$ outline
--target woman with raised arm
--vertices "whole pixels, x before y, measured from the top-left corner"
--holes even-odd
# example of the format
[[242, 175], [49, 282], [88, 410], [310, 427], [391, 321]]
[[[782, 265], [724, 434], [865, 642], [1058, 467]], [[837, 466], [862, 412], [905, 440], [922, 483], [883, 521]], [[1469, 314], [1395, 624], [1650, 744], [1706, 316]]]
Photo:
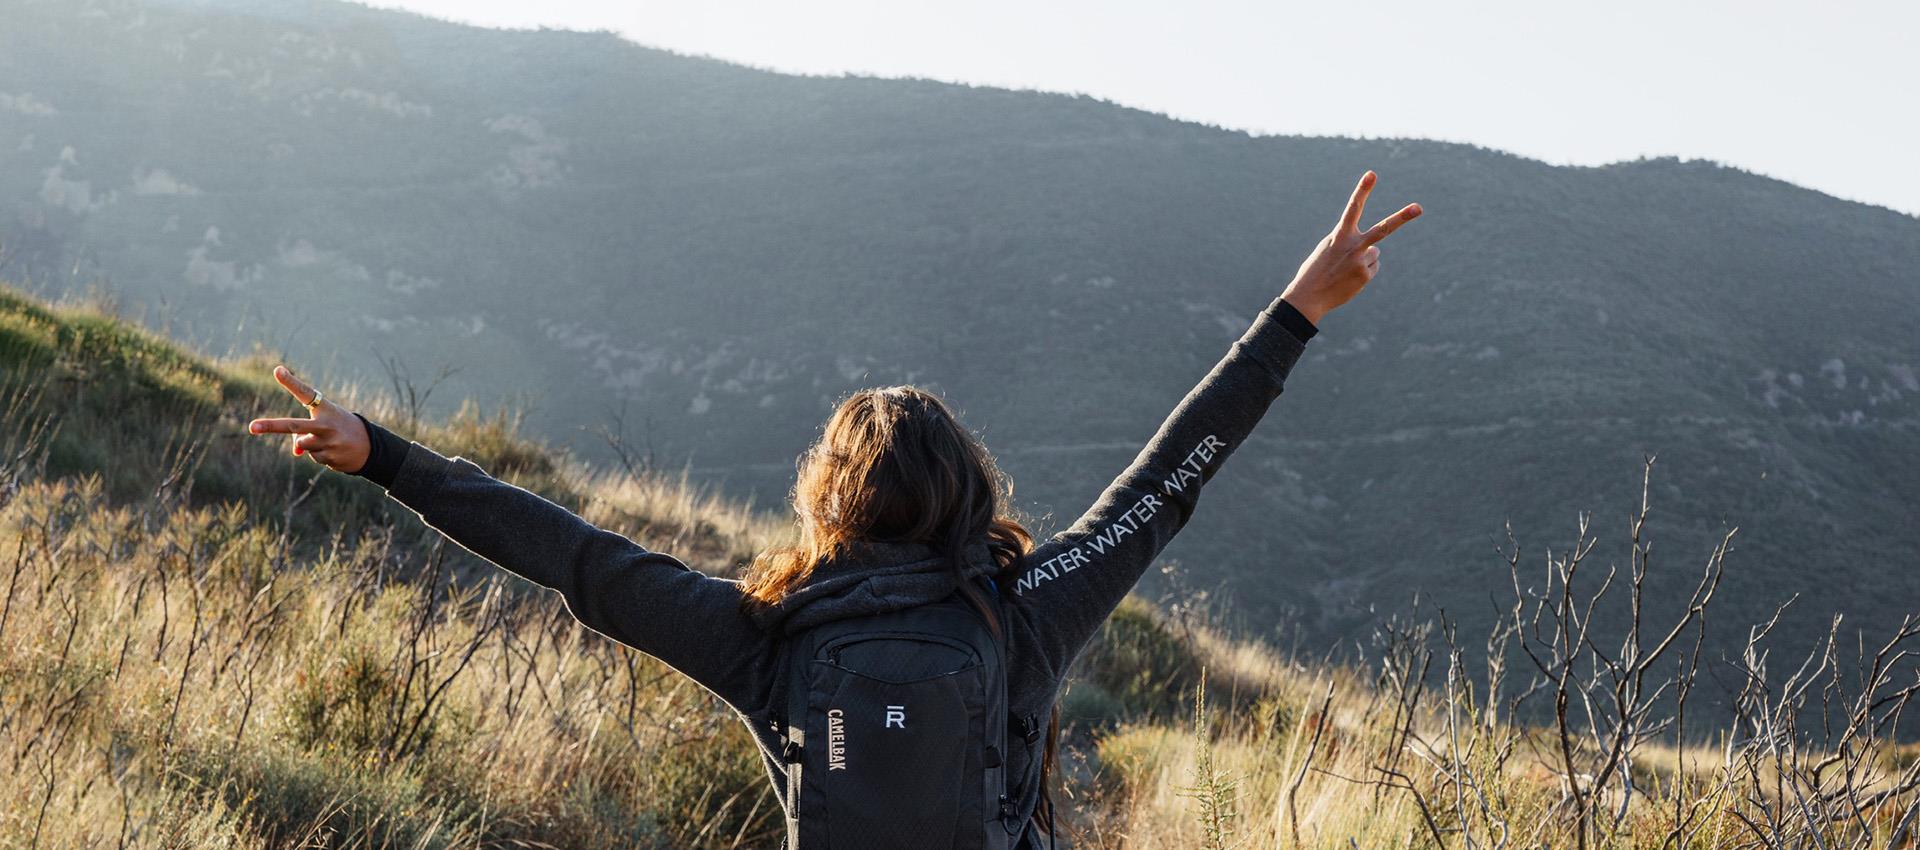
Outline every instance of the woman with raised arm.
[[[1302, 263], [1292, 281], [1177, 406], [1131, 463], [1071, 527], [1038, 544], [1007, 512], [1011, 488], [986, 450], [939, 398], [912, 386], [862, 390], [844, 399], [802, 461], [791, 496], [799, 527], [798, 545], [761, 552], [741, 580], [712, 578], [487, 473], [473, 463], [400, 438], [328, 398], [281, 366], [273, 374], [311, 416], [252, 421], [251, 434], [292, 434], [291, 449], [335, 470], [368, 478], [460, 546], [558, 594], [582, 624], [673, 666], [734, 708], [753, 735], [788, 818], [789, 847], [1036, 847], [1053, 829], [1051, 804], [1041, 805], [1057, 737], [1056, 700], [1071, 662], [1192, 514], [1201, 489], [1264, 416], [1324, 315], [1354, 298], [1378, 272], [1381, 240], [1422, 213], [1413, 203], [1362, 231], [1361, 213], [1376, 176], [1362, 175], [1337, 225]], [[965, 597], [992, 634], [992, 650], [939, 632], [933, 616], [910, 619]], [[904, 749], [893, 742], [944, 723], [959, 755], [949, 764], [924, 737]], [[984, 779], [989, 806], [973, 805], [973, 788], [949, 774]], [[982, 705], [1005, 705], [1006, 715], [983, 720]], [[878, 624], [849, 637], [847, 623]], [[870, 723], [854, 708], [874, 701]]]

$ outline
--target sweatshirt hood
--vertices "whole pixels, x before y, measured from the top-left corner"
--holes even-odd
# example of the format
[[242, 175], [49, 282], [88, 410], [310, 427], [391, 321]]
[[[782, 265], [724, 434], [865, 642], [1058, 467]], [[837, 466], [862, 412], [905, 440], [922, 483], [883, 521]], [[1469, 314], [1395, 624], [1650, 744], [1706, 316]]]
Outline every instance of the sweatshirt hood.
[[950, 568], [945, 550], [928, 543], [850, 542], [842, 555], [817, 565], [801, 584], [787, 593], [778, 603], [755, 610], [751, 616], [766, 630], [789, 634], [826, 622], [853, 616], [882, 613], [940, 601], [956, 591], [963, 576], [967, 581], [997, 573], [999, 568], [985, 540], [968, 545], [963, 552], [965, 564], [958, 575]]

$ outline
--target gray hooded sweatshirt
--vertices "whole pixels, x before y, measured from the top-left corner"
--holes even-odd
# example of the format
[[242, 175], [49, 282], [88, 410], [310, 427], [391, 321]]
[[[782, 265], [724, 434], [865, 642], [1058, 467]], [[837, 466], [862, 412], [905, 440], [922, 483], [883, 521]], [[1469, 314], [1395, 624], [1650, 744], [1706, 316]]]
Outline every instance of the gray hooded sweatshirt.
[[[955, 591], [959, 578], [932, 544], [858, 543], [849, 556], [816, 567], [804, 583], [773, 607], [743, 607], [740, 582], [699, 573], [672, 556], [596, 526], [533, 492], [494, 478], [466, 458], [446, 457], [368, 423], [375, 454], [359, 473], [387, 487], [389, 496], [417, 512], [423, 521], [478, 556], [561, 595], [572, 615], [589, 628], [669, 664], [730, 705], [754, 736], [773, 787], [790, 815], [775, 715], [784, 707], [783, 694], [775, 693], [780, 642], [797, 631], [835, 618], [900, 609], [942, 599]], [[984, 540], [967, 548], [964, 575], [992, 577], [1005, 610], [1009, 707], [1014, 717], [1046, 720], [1076, 656], [1192, 514], [1200, 491], [1264, 416], [1316, 328], [1287, 302], [1276, 297], [1203, 379], [1189, 391], [1138, 455], [1071, 527], [1043, 541], [1013, 570], [998, 572]], [[1010, 731], [1009, 789], [1033, 839], [1043, 738], [1026, 746]]]

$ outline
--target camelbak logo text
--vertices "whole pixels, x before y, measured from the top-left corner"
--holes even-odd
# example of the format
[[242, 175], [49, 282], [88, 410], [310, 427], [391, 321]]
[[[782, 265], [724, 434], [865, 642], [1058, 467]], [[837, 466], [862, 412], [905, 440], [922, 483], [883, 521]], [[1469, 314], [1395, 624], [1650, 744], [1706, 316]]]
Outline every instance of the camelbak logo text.
[[828, 770], [846, 770], [843, 710], [835, 708], [828, 711]]
[[1165, 504], [1164, 496], [1186, 495], [1201, 482], [1206, 465], [1218, 457], [1227, 445], [1215, 435], [1206, 435], [1159, 484], [1161, 495], [1150, 492], [1142, 495], [1130, 509], [1093, 534], [1083, 537], [1079, 543], [1065, 552], [1029, 569], [1015, 583], [1016, 594], [1023, 594], [1048, 580], [1055, 579], [1092, 562], [1092, 555], [1104, 555], [1151, 520]]
[[883, 728], [896, 728], [905, 729], [906, 714], [904, 706], [896, 705], [891, 705], [887, 707]]

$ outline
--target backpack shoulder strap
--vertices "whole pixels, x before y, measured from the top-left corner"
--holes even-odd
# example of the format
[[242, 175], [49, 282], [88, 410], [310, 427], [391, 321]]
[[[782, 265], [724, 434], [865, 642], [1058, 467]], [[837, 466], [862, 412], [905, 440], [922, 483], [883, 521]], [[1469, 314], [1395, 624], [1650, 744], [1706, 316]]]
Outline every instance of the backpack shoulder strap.
[[781, 738], [780, 762], [783, 770], [785, 791], [783, 798], [787, 823], [787, 850], [799, 850], [799, 808], [804, 766], [805, 724], [808, 696], [806, 689], [795, 685], [805, 681], [801, 668], [806, 664], [811, 654], [811, 643], [805, 632], [787, 636], [778, 642], [780, 655], [775, 693], [774, 708]]

